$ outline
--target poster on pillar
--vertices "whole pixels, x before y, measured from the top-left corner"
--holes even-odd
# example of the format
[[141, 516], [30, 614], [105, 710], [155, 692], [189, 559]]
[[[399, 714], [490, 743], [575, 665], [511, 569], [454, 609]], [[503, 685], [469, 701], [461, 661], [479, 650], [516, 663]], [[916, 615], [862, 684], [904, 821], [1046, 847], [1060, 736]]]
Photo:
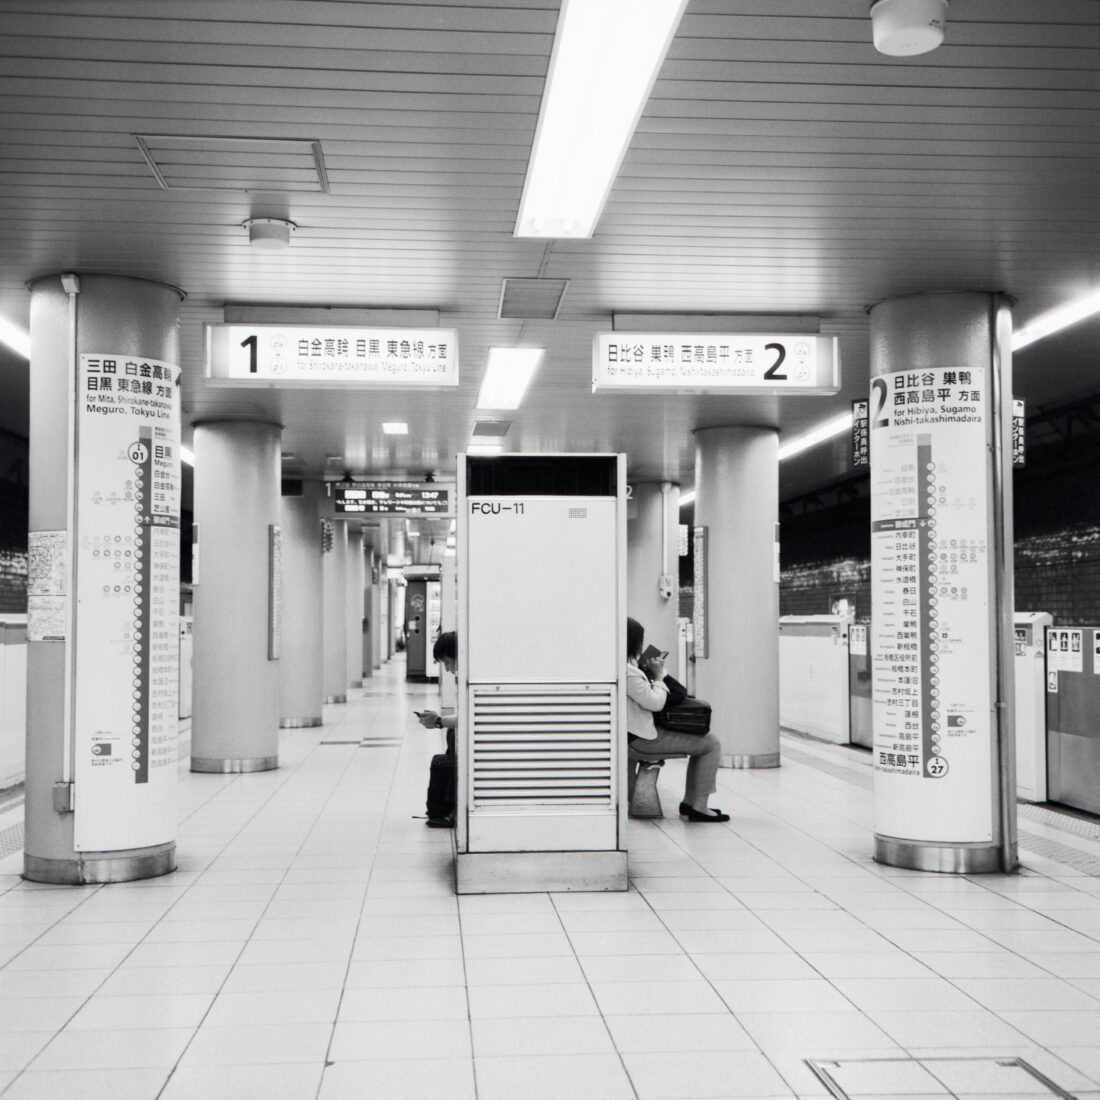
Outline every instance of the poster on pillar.
[[878, 835], [937, 842], [974, 843], [992, 840], [991, 690], [988, 655], [994, 643], [990, 612], [990, 490], [988, 473], [989, 405], [986, 368], [941, 367], [877, 376], [871, 383], [872, 632], [871, 649], [873, 671], [875, 830]]
[[160, 361], [108, 353], [80, 356], [76, 417], [75, 581], [76, 603], [74, 772], [75, 790], [74, 848], [79, 851], [111, 851], [167, 843], [175, 838], [178, 737], [178, 640], [180, 468], [180, 367]]

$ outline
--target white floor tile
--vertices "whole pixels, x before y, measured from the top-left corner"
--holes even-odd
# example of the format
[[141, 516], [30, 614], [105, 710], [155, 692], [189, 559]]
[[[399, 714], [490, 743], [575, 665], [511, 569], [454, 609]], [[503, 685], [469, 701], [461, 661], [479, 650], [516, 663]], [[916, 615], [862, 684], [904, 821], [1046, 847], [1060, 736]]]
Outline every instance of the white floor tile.
[[675, 1098], [749, 1098], [753, 1100], [794, 1097], [794, 1092], [763, 1054], [753, 1051], [714, 1052], [710, 1051], [694, 1051], [689, 1053], [629, 1053], [624, 1055], [624, 1061], [640, 1100], [671, 1100]]
[[608, 1015], [604, 1017], [618, 1050], [625, 1053], [721, 1051], [758, 1050], [756, 1043], [730, 1012], [699, 1014], [684, 1013], [639, 1015]]
[[470, 1022], [464, 1019], [434, 1019], [430, 1020], [341, 1021], [335, 1026], [329, 1058], [338, 1063], [353, 1061], [385, 1059], [415, 1059], [419, 1060], [467, 1058], [471, 1056]]
[[[468, 1059], [431, 1059], [418, 1058], [401, 1060], [365, 1060], [338, 1062], [325, 1068], [318, 1100], [364, 1100], [375, 1097], [391, 1100], [474, 1100], [475, 1095], [485, 1100], [485, 1093], [475, 1094], [472, 1060]], [[522, 1091], [514, 1096], [525, 1095]]]
[[332, 1032], [330, 1024], [294, 1023], [290, 1024], [257, 1024], [244, 1026], [202, 1027], [194, 1037], [180, 1062], [181, 1067], [235, 1065], [254, 1065], [263, 1066], [285, 1063], [320, 1063], [324, 1058]]
[[589, 1100], [634, 1100], [636, 1094], [618, 1055], [576, 1054], [572, 1055], [535, 1055], [504, 1057], [477, 1057], [476, 1062], [479, 1100], [560, 1100], [567, 1097]]
[[[308, 1098], [316, 1095], [324, 1067], [320, 1061], [302, 1064], [282, 1064], [271, 1066], [246, 1065], [182, 1066], [176, 1069], [158, 1100], [243, 1100], [273, 1100], [277, 1098]], [[116, 1100], [123, 1094], [130, 1100], [131, 1094], [117, 1092], [110, 1097], [105, 1094], [105, 1100]]]
[[176, 1063], [194, 1033], [192, 1028], [157, 1029], [147, 1028], [139, 1031], [68, 1030], [60, 1031], [30, 1065], [35, 1070], [100, 1070], [154, 1068], [169, 1068]]
[[[113, 1069], [106, 1070], [27, 1071], [4, 1094], [6, 1100], [71, 1100], [74, 1096], [84, 1100], [118, 1100], [122, 1097], [132, 1100], [155, 1100], [160, 1095], [169, 1071], [165, 1069]], [[209, 1093], [203, 1093], [204, 1100], [214, 1100]]]

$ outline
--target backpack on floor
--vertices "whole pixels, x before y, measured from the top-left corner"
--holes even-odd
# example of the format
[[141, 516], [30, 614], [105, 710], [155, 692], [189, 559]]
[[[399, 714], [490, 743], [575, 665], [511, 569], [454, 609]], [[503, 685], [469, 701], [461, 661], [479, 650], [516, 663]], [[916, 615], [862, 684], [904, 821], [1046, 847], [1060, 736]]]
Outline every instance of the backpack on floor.
[[456, 791], [457, 779], [456, 758], [453, 754], [441, 753], [433, 756], [431, 762], [426, 804], [428, 820], [442, 820], [454, 817], [456, 810]]

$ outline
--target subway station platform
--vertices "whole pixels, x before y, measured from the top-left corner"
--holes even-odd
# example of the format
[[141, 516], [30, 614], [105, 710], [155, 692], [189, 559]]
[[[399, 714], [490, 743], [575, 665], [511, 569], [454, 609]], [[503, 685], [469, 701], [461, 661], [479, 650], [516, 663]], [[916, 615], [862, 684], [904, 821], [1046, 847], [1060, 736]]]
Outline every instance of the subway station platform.
[[324, 727], [283, 731], [279, 771], [231, 776], [181, 772], [178, 871], [157, 880], [79, 888], [35, 885], [21, 880], [19, 798], [0, 799], [0, 1096], [11, 1098], [365, 1100], [615, 1100], [619, 1098], [1016, 1097], [1100, 1098], [1100, 823], [1040, 807], [1020, 807], [1021, 874], [963, 877], [906, 871], [873, 864], [869, 754], [784, 735], [782, 769], [720, 772], [716, 804], [733, 815], [729, 825], [689, 825], [675, 816], [683, 763], [669, 762], [660, 783], [667, 818], [630, 824], [632, 889], [624, 894], [453, 895], [451, 833], [424, 827], [424, 798], [430, 757], [443, 743], [411, 713], [437, 697], [433, 686], [406, 683], [403, 662], [395, 659], [345, 705], [326, 708]]

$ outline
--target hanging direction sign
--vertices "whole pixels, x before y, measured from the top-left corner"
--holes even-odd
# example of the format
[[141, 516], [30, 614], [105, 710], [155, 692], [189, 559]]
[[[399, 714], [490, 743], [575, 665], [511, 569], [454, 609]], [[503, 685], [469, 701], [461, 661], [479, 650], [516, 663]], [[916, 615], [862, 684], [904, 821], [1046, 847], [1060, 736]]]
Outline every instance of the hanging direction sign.
[[597, 333], [593, 346], [593, 391], [734, 393], [758, 395], [787, 392], [801, 394], [835, 394], [841, 386], [838, 337], [809, 334], [624, 333]]
[[211, 382], [234, 385], [320, 385], [358, 387], [449, 387], [458, 385], [458, 346], [456, 329], [369, 328], [333, 325], [225, 324], [205, 325], [205, 375]]
[[386, 516], [445, 516], [453, 514], [450, 490], [447, 486], [435, 484], [386, 482], [356, 482], [335, 484], [333, 496], [335, 513]]

